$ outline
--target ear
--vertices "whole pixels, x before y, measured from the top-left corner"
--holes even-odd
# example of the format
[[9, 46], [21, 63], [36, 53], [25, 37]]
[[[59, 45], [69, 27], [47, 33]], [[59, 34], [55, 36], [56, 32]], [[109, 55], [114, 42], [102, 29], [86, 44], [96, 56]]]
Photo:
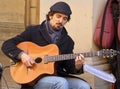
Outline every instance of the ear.
[[52, 16], [49, 16], [50, 21], [52, 18]]

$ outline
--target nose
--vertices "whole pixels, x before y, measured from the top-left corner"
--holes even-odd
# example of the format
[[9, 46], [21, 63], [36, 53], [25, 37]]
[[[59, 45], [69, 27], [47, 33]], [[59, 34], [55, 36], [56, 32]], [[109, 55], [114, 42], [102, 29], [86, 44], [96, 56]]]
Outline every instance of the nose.
[[64, 20], [65, 19], [61, 18], [59, 20], [60, 23], [64, 22]]

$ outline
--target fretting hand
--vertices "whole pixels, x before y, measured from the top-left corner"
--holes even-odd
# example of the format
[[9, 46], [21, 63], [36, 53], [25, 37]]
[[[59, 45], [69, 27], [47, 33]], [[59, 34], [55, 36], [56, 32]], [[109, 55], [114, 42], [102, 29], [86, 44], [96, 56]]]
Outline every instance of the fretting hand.
[[75, 60], [75, 66], [78, 71], [82, 66], [85, 61], [85, 59], [83, 55], [81, 53], [79, 57], [78, 55]]

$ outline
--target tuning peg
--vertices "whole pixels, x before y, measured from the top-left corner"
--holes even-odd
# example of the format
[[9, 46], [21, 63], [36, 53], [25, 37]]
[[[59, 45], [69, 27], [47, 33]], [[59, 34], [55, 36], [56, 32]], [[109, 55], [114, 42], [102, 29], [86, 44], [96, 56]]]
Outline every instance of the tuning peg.
[[120, 55], [120, 51], [116, 51], [118, 55], [119, 53]]

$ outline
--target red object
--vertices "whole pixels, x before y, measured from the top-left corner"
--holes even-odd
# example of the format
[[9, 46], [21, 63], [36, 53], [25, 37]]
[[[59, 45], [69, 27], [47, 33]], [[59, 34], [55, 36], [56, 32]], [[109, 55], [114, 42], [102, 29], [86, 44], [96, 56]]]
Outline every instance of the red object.
[[114, 82], [112, 85], [112, 89], [114, 89]]
[[118, 33], [117, 31], [118, 34], [118, 38], [120, 42], [120, 20], [119, 18], [118, 25]]
[[98, 47], [105, 48], [110, 48], [112, 44], [114, 36], [114, 24], [113, 20], [112, 13], [111, 5], [113, 0], [108, 0], [106, 4], [105, 8], [101, 14], [98, 21], [94, 34], [93, 38], [95, 43]]
[[[120, 42], [120, 17], [119, 17], [119, 20], [118, 20], [118, 29], [117, 29], [118, 38]], [[119, 10], [120, 10], [120, 0], [118, 6], [119, 6]], [[120, 16], [120, 15], [119, 16]]]

